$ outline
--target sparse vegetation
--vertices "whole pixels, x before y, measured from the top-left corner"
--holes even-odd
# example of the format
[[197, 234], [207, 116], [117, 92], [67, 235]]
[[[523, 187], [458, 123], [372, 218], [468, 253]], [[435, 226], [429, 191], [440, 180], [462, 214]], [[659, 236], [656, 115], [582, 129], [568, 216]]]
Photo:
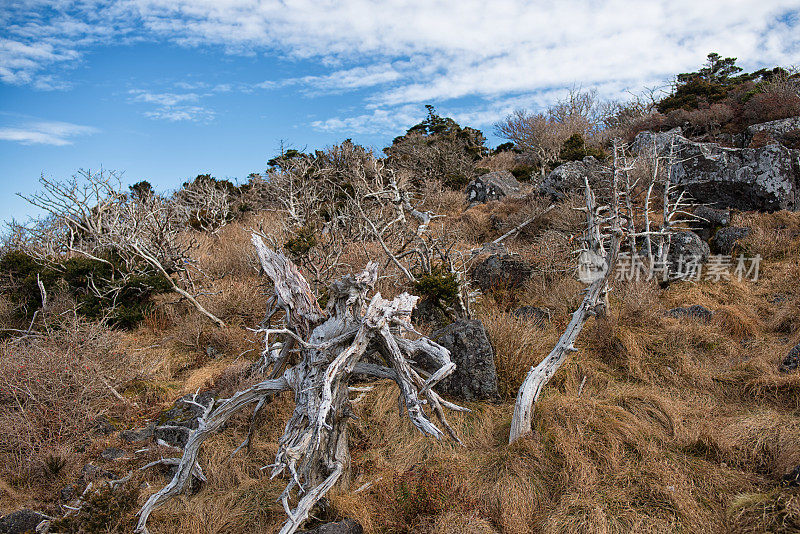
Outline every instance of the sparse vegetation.
[[[147, 181], [124, 187], [94, 178], [95, 189], [81, 189], [79, 180], [47, 185], [60, 201], [37, 225], [10, 227], [0, 260], [0, 514], [31, 507], [58, 518], [51, 532], [130, 532], [139, 519], [134, 515], [172, 478], [171, 465], [141, 466], [183, 454], [150, 438], [123, 440], [120, 430], [148, 431], [179, 398], [210, 389], [218, 403], [265, 380], [289, 387], [289, 380], [327, 371], [328, 360], [314, 360], [354, 331], [336, 328], [332, 346], [307, 336], [322, 322], [341, 313], [345, 325], [355, 325], [371, 301], [359, 292], [371, 284], [389, 301], [408, 290], [454, 318], [479, 318], [493, 346], [499, 393], [497, 402], [468, 402], [469, 413], [447, 413], [451, 428], [462, 444], [424, 437], [407, 416], [410, 402], [391, 379], [355, 378], [338, 390], [340, 405], [319, 424], [323, 452], [301, 467], [311, 442], [299, 438], [316, 422], [316, 407], [304, 404], [321, 381], [292, 394], [274, 394], [254, 411], [232, 414], [196, 455], [207, 479], [151, 513], [149, 533], [279, 532], [289, 510], [302, 508], [294, 480], [316, 488], [349, 448], [348, 464], [313, 515], [322, 521], [353, 517], [370, 533], [793, 532], [800, 530], [800, 496], [783, 477], [800, 465], [800, 372], [779, 370], [785, 355], [800, 342], [800, 212], [733, 212], [730, 225], [750, 229], [736, 250], [763, 257], [758, 281], [613, 280], [607, 308], [589, 313], [574, 349], [538, 396], [531, 432], [508, 444], [515, 398], [528, 371], [551, 351], [582, 301], [584, 285], [575, 279], [576, 251], [587, 233], [586, 200], [568, 191], [560, 201], [536, 194], [536, 183], [524, 183], [522, 194], [468, 207], [462, 190], [467, 181], [484, 172], [506, 169], [523, 181], [561, 162], [593, 156], [611, 166], [626, 152], [608, 137], [680, 125], [694, 139], [729, 141], [753, 123], [800, 114], [797, 73], [781, 69], [743, 73], [734, 59], [713, 55], [699, 71], [677, 76], [672, 92], [660, 100], [603, 106], [591, 92], [575, 92], [542, 115], [519, 110], [496, 127], [510, 142], [489, 154], [482, 133], [429, 110], [426, 119], [395, 140], [383, 159], [349, 140], [323, 150], [284, 150], [244, 186], [202, 174], [170, 195], [158, 194]], [[671, 217], [684, 209], [667, 184], [667, 157], [615, 166], [626, 227], [614, 235], [650, 233], [653, 240], [691, 223]], [[470, 284], [471, 267], [506, 246], [527, 271], [518, 288], [477, 291]], [[294, 262], [310, 289], [277, 294], [250, 242], [254, 231]], [[393, 337], [433, 336], [434, 324], [406, 324], [404, 313], [376, 315]], [[337, 286], [331, 283], [362, 268], [374, 260], [376, 279]], [[668, 315], [667, 310], [697, 304], [715, 312], [707, 318]], [[360, 348], [369, 364], [391, 343], [377, 336]], [[307, 300], [309, 313], [300, 320], [288, 296]], [[333, 453], [325, 448], [335, 428], [346, 437]], [[546, 309], [546, 321], [519, 312], [521, 307]], [[263, 467], [269, 464], [287, 468], [274, 480]], [[764, 146], [775, 139], [753, 136], [750, 146]], [[635, 239], [621, 243], [627, 251], [643, 247]], [[436, 396], [417, 406], [428, 415]], [[110, 447], [124, 452], [117, 460], [103, 453]], [[424, 395], [427, 374], [413, 386]]]

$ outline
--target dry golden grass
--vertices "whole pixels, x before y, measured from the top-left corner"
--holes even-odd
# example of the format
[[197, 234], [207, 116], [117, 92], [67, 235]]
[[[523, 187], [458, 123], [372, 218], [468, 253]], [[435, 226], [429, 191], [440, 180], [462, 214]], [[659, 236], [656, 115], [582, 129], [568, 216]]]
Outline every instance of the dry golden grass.
[[[350, 434], [352, 461], [347, 482], [332, 491], [325, 518], [353, 517], [370, 533], [454, 533], [797, 532], [800, 528], [798, 490], [779, 487], [780, 477], [800, 462], [800, 373], [779, 374], [778, 363], [800, 339], [800, 261], [800, 214], [736, 214], [734, 223], [754, 228], [743, 247], [764, 257], [759, 282], [679, 283], [664, 289], [652, 282], [615, 283], [609, 317], [589, 320], [578, 342], [578, 348], [548, 385], [536, 407], [533, 433], [511, 445], [506, 444], [516, 391], [526, 372], [550, 351], [581, 298], [581, 285], [572, 278], [572, 236], [579, 231], [582, 215], [570, 208], [581, 203], [573, 198], [507, 244], [535, 267], [533, 279], [513, 294], [484, 295], [474, 309], [495, 347], [501, 403], [468, 403], [473, 412], [450, 417], [465, 446], [425, 438], [398, 412], [396, 387], [383, 381], [355, 407]], [[202, 243], [201, 267], [214, 293], [203, 301], [233, 326], [219, 330], [175, 298], [164, 296], [139, 329], [115, 337], [115, 350], [140, 364], [135, 373], [121, 375], [119, 387], [125, 397], [138, 403], [138, 409], [120, 411], [122, 424], [132, 428], [153, 417], [184, 393], [211, 386], [225, 396], [257, 379], [247, 372], [261, 348], [260, 339], [247, 329], [262, 320], [267, 288], [259, 287], [245, 227], [235, 222]], [[286, 481], [271, 479], [262, 467], [272, 462], [284, 422], [293, 409], [292, 395], [284, 394], [268, 405], [252, 451], [229, 455], [246, 435], [249, 413], [242, 413], [206, 444], [199, 459], [210, 479], [197, 494], [180, 497], [153, 515], [150, 532], [175, 534], [277, 532], [284, 513], [276, 500]], [[464, 250], [495, 238], [546, 204], [529, 198], [464, 208], [462, 193], [426, 198], [427, 208], [449, 216], [432, 224], [432, 232], [453, 232]], [[0, 475], [0, 511], [47, 503], [48, 494], [35, 480], [26, 486]], [[370, 260], [386, 261], [376, 243], [349, 243], [341, 259], [356, 270]], [[516, 305], [542, 305], [553, 313], [543, 329], [508, 313]], [[95, 438], [83, 453], [68, 448], [57, 452], [74, 456], [72, 466], [96, 458], [104, 446], [123, 446], [112, 436]], [[668, 308], [700, 304], [716, 312], [711, 320], [665, 317]], [[387, 297], [409, 287], [390, 265], [377, 287]], [[270, 212], [248, 222], [278, 234], [283, 231], [281, 218]], [[155, 447], [116, 468], [132, 467], [171, 452]], [[155, 470], [141, 476], [152, 486], [141, 493], [141, 500], [168, 480]]]

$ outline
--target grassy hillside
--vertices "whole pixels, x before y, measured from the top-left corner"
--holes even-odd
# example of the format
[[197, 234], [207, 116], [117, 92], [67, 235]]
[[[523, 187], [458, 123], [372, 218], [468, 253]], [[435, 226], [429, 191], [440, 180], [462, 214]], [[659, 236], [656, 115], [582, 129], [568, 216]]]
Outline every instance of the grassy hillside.
[[[356, 419], [351, 420], [352, 463], [348, 483], [334, 489], [323, 512], [326, 518], [353, 517], [369, 532], [491, 533], [560, 532], [795, 532], [800, 528], [800, 493], [781, 484], [781, 477], [800, 463], [800, 373], [778, 373], [779, 362], [800, 339], [800, 261], [800, 213], [736, 214], [733, 224], [753, 228], [742, 251], [764, 256], [759, 281], [681, 282], [662, 288], [651, 282], [615, 282], [610, 316], [590, 320], [579, 341], [579, 349], [556, 375], [536, 407], [533, 434], [508, 446], [507, 439], [514, 397], [527, 369], [550, 351], [580, 299], [581, 284], [572, 277], [571, 237], [580, 231], [581, 218], [572, 209], [580, 201], [567, 200], [507, 244], [534, 266], [534, 275], [521, 290], [497, 290], [480, 297], [473, 314], [484, 322], [494, 346], [502, 399], [496, 403], [470, 403], [473, 413], [450, 417], [465, 446], [423, 437], [398, 412], [395, 384], [381, 383], [355, 406]], [[117, 331], [71, 314], [70, 296], [54, 294], [39, 335], [7, 337], [2, 343], [0, 437], [0, 514], [27, 507], [57, 513], [61, 489], [90, 478], [83, 467], [89, 463], [122, 476], [152, 460], [177, 454], [168, 448], [124, 443], [116, 430], [138, 427], [167, 408], [181, 395], [212, 387], [222, 398], [256, 380], [246, 372], [260, 350], [261, 337], [250, 331], [263, 317], [268, 294], [249, 243], [249, 228], [259, 227], [280, 241], [285, 226], [275, 213], [252, 214], [223, 228], [217, 235], [193, 234], [202, 241], [199, 268], [216, 282], [204, 303], [230, 326], [221, 330], [171, 294], [159, 295], [138, 328]], [[277, 498], [285, 485], [260, 468], [272, 462], [284, 423], [294, 404], [286, 392], [265, 408], [252, 450], [229, 455], [246, 436], [249, 415], [241, 415], [201, 451], [201, 462], [209, 479], [196, 494], [180, 497], [153, 514], [151, 533], [275, 532], [285, 517]], [[494, 202], [466, 209], [461, 192], [428, 196], [424, 207], [448, 216], [434, 221], [432, 230], [452, 232], [463, 249], [474, 248], [512, 228], [544, 205], [534, 197]], [[145, 498], [168, 480], [157, 470], [134, 474], [133, 494], [98, 501], [92, 514], [109, 517], [101, 527], [79, 518], [70, 528], [130, 531], [133, 515]], [[544, 305], [554, 313], [545, 328], [509, 314], [515, 306]], [[698, 303], [716, 312], [710, 320], [665, 317], [666, 309]], [[345, 253], [344, 263], [363, 266], [371, 249], [352, 245]], [[392, 296], [406, 288], [390, 278], [379, 283], [382, 294]], [[99, 454], [110, 446], [126, 450], [123, 459], [106, 460]]]

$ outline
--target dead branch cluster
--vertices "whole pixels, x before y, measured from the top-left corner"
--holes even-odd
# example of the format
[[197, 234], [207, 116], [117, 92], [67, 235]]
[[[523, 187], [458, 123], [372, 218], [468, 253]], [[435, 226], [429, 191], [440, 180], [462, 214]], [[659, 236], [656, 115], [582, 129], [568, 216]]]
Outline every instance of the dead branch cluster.
[[[191, 434], [175, 475], [168, 485], [150, 497], [141, 510], [137, 531], [145, 532], [148, 518], [153, 510], [184, 489], [197, 465], [197, 455], [204, 440], [219, 429], [237, 411], [254, 405], [254, 416], [279, 391], [292, 390], [296, 408], [286, 425], [272, 468], [272, 476], [286, 476], [287, 485], [280, 499], [287, 515], [281, 534], [294, 533], [307, 518], [312, 508], [348, 469], [347, 421], [352, 412], [350, 394], [360, 388], [351, 388], [351, 378], [358, 374], [394, 380], [398, 387], [399, 401], [410, 420], [420, 431], [440, 439], [445, 432], [458, 441], [445, 417], [443, 408], [463, 409], [442, 399], [432, 388], [455, 369], [446, 349], [424, 337], [416, 337], [409, 317], [418, 297], [404, 293], [388, 301], [378, 293], [370, 296], [377, 278], [378, 265], [370, 263], [359, 274], [346, 276], [331, 284], [329, 301], [325, 311], [320, 308], [309, 284], [290, 260], [267, 247], [259, 236], [253, 235], [253, 242], [265, 273], [274, 285], [273, 305], [283, 311], [283, 325], [276, 329], [265, 328], [265, 357], [270, 363], [271, 377], [218, 404], [205, 407], [197, 429]], [[417, 361], [434, 362], [433, 368], [426, 370], [419, 367]], [[281, 336], [280, 347], [276, 352], [270, 336]], [[436, 418], [443, 431], [430, 419]]]
[[[65, 181], [57, 181], [41, 176], [40, 183], [42, 187], [40, 192], [23, 198], [46, 212], [47, 216], [26, 226], [15, 225], [11, 233], [16, 241], [13, 245], [46, 262], [77, 256], [82, 256], [110, 266], [110, 280], [104, 280], [104, 294], [99, 294], [113, 309], [115, 300], [114, 292], [119, 293], [132, 277], [147, 273], [157, 273], [167, 282], [173, 291], [189, 301], [202, 313], [219, 325], [225, 324], [207, 310], [195, 299], [196, 289], [192, 275], [194, 242], [186, 230], [186, 210], [176, 197], [168, 198], [154, 193], [140, 194], [124, 193], [118, 172], [102, 170], [97, 172], [82, 171]], [[99, 293], [98, 284], [90, 284], [88, 289]]]

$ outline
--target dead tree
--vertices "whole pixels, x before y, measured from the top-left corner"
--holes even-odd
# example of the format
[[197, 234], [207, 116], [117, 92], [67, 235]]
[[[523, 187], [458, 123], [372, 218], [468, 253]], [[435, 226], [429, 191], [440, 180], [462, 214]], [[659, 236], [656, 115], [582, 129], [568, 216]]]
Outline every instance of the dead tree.
[[[254, 234], [253, 242], [264, 271], [274, 284], [273, 303], [285, 312], [283, 328], [265, 329], [265, 351], [273, 366], [273, 376], [215, 405], [207, 407], [196, 429], [191, 433], [176, 473], [169, 484], [149, 498], [140, 511], [137, 532], [145, 532], [148, 519], [153, 510], [184, 489], [196, 468], [198, 452], [204, 440], [222, 427], [233, 414], [253, 404], [256, 411], [274, 394], [288, 389], [294, 392], [295, 409], [285, 428], [272, 468], [272, 477], [283, 475], [289, 480], [280, 498], [287, 516], [280, 534], [291, 534], [301, 526], [314, 506], [347, 471], [349, 463], [347, 422], [352, 413], [349, 382], [354, 373], [392, 379], [397, 383], [401, 402], [412, 423], [422, 432], [440, 439], [444, 434], [425, 411], [432, 412], [450, 438], [459, 441], [444, 416], [443, 407], [458, 410], [464, 409], [443, 400], [432, 388], [456, 368], [446, 349], [424, 337], [413, 340], [405, 336], [414, 331], [409, 318], [418, 297], [405, 293], [386, 301], [378, 292], [369, 298], [377, 278], [377, 264], [371, 263], [358, 274], [345, 276], [331, 285], [326, 310], [320, 309], [308, 283], [288, 258], [267, 248], [261, 238]], [[434, 361], [438, 367], [429, 374], [412, 363], [423, 359]], [[283, 336], [281, 349], [273, 352], [269, 337]]]
[[629, 169], [621, 155], [623, 151], [615, 145], [615, 158], [608, 206], [597, 206], [594, 193], [585, 176], [585, 186], [587, 229], [583, 242], [584, 246], [580, 251], [581, 268], [585, 271], [583, 280], [589, 283], [580, 306], [573, 313], [570, 321], [552, 351], [537, 365], [530, 369], [518, 392], [509, 435], [509, 443], [531, 431], [534, 406], [542, 390], [571, 353], [577, 351], [574, 345], [588, 317], [604, 314], [608, 309], [608, 281], [615, 267], [624, 233], [623, 211], [628, 210], [630, 205], [626, 200], [626, 195], [620, 188], [630, 188], [626, 174]]

